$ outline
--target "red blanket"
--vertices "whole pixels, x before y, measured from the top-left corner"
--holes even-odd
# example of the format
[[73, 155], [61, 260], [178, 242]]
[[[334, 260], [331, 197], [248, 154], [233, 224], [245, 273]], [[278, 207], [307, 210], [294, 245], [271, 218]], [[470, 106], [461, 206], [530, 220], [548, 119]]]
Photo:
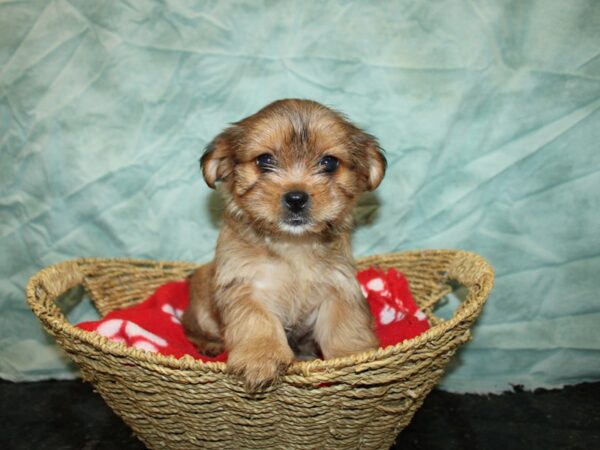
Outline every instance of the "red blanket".
[[[111, 340], [125, 343], [127, 345], [148, 351], [179, 357], [188, 354], [205, 361], [226, 361], [226, 354], [210, 357], [200, 354], [184, 335], [180, 319], [188, 303], [188, 281], [174, 281], [161, 286], [147, 299], [139, 304], [119, 310], [112, 311], [99, 321], [79, 323], [78, 327], [88, 331], [94, 331]], [[389, 346], [418, 335], [429, 328], [429, 324], [424, 313], [418, 309], [410, 292], [407, 281], [403, 275], [392, 268], [385, 272], [380, 269], [370, 268], [357, 274], [357, 278], [376, 320], [376, 332], [381, 347]]]

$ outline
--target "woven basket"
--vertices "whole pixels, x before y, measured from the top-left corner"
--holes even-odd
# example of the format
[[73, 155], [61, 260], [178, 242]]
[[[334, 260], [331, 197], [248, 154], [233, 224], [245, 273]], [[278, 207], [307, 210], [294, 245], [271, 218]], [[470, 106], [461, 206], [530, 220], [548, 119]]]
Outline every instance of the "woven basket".
[[[48, 331], [80, 367], [83, 378], [92, 383], [108, 404], [150, 449], [210, 448], [241, 449], [388, 449], [398, 434], [407, 424], [442, 374], [444, 368], [457, 348], [470, 338], [469, 328], [480, 312], [493, 284], [493, 271], [489, 264], [476, 254], [460, 251], [420, 251], [369, 257], [358, 260], [359, 269], [375, 265], [383, 268], [394, 267], [406, 274], [417, 303], [428, 315], [433, 327], [420, 336], [393, 346], [343, 358], [294, 363], [278, 383], [257, 394], [250, 395], [245, 391], [241, 379], [227, 374], [225, 363], [205, 363], [188, 356], [178, 359], [134, 349], [77, 328], [70, 324], [55, 303], [59, 296], [75, 286], [83, 285], [101, 314], [142, 301], [164, 282], [183, 278], [195, 268], [194, 264], [128, 260], [79, 259], [50, 266], [31, 278], [27, 288], [28, 303]], [[434, 305], [458, 284], [467, 288], [467, 295], [450, 320], [440, 320], [431, 312]]]

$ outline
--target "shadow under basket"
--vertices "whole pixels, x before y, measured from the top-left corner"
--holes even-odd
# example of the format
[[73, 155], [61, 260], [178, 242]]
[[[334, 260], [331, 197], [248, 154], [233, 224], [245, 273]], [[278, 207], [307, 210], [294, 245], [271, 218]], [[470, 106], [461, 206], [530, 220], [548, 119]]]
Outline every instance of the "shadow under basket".
[[[394, 267], [406, 275], [416, 301], [429, 317], [432, 327], [421, 335], [393, 346], [338, 359], [298, 362], [293, 364], [279, 382], [255, 394], [247, 394], [241, 379], [226, 372], [226, 363], [205, 363], [188, 356], [178, 359], [131, 348], [77, 328], [68, 322], [56, 303], [57, 298], [73, 287], [83, 286], [101, 314], [143, 301], [159, 286], [168, 281], [182, 279], [196, 268], [195, 264], [141, 260], [78, 259], [50, 266], [32, 277], [27, 288], [28, 303], [45, 328], [79, 366], [84, 380], [91, 382], [107, 403], [150, 449], [216, 448], [242, 449], [385, 449], [392, 445], [397, 435], [408, 423], [441, 376], [446, 365], [458, 347], [470, 338], [470, 327], [480, 313], [493, 284], [493, 269], [484, 259], [473, 253], [449, 250], [433, 250], [373, 256], [358, 260], [359, 269], [375, 266], [384, 268]], [[432, 311], [436, 303], [458, 286], [466, 287], [466, 297], [448, 321], [437, 318]]]

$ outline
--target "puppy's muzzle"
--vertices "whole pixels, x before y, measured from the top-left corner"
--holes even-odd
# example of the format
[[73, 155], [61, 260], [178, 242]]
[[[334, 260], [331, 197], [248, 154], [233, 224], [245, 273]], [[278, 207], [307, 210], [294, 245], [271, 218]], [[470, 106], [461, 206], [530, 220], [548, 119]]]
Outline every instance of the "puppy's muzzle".
[[300, 215], [306, 212], [308, 207], [310, 198], [306, 192], [302, 191], [293, 191], [286, 193], [283, 197], [283, 203], [286, 209], [290, 212], [295, 215]]
[[282, 196], [283, 221], [286, 225], [294, 227], [301, 227], [308, 224], [310, 221], [310, 198], [309, 194], [303, 191], [290, 191]]

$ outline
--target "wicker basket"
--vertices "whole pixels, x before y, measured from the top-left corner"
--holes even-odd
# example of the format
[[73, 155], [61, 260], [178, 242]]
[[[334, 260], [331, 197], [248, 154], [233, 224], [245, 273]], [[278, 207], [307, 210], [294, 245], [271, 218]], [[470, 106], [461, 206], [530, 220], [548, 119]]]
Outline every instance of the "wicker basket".
[[[83, 285], [101, 314], [139, 302], [166, 281], [181, 279], [196, 267], [192, 264], [129, 260], [82, 259], [61, 263], [42, 270], [29, 281], [27, 295], [29, 304], [46, 329], [80, 367], [83, 378], [92, 383], [108, 404], [150, 449], [204, 448], [243, 449], [388, 449], [398, 434], [407, 424], [442, 374], [444, 368], [457, 348], [470, 338], [469, 328], [480, 312], [493, 284], [493, 271], [489, 264], [476, 254], [460, 251], [422, 251], [368, 257], [357, 261], [360, 269], [375, 265], [383, 268], [394, 267], [406, 274], [417, 303], [425, 310], [433, 324], [432, 328], [420, 336], [390, 347], [334, 360], [294, 363], [279, 383], [253, 395], [247, 394], [240, 379], [227, 374], [225, 363], [204, 363], [187, 356], [180, 359], [137, 350], [81, 330], [68, 323], [55, 301], [61, 294], [78, 285]], [[452, 290], [450, 284], [466, 286], [468, 294], [450, 320], [435, 318], [431, 311], [434, 305]]]

